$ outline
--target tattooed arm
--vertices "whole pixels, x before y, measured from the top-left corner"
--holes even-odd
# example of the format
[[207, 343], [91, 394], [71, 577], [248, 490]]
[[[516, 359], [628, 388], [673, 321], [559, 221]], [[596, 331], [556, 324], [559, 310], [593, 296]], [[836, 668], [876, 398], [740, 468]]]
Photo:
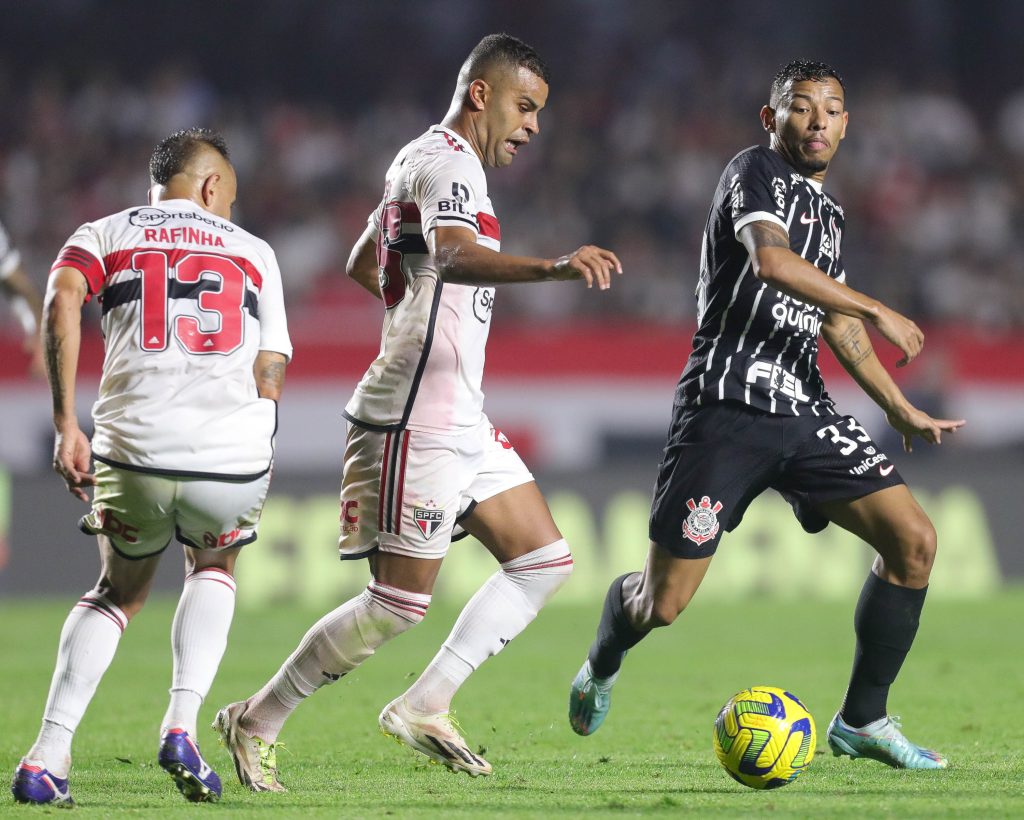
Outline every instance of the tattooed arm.
[[287, 364], [287, 359], [283, 354], [271, 351], [261, 350], [257, 355], [254, 365], [254, 374], [256, 382], [257, 390], [261, 398], [267, 398], [279, 401], [282, 392]]
[[914, 407], [907, 399], [876, 356], [862, 321], [835, 311], [828, 311], [822, 327], [822, 335], [842, 365], [871, 399], [884, 410], [889, 424], [903, 436], [904, 448], [909, 453], [912, 448], [912, 439], [916, 435], [931, 443], [940, 443], [942, 432], [954, 432], [965, 424], [964, 420], [935, 419]]
[[791, 250], [788, 235], [784, 229], [775, 223], [766, 220], [751, 223], [741, 228], [738, 237], [748, 251], [754, 275], [780, 292], [825, 310], [872, 323], [885, 338], [900, 349], [904, 355], [897, 365], [901, 367], [913, 360], [923, 348], [924, 336], [915, 323], [878, 301], [831, 278]]
[[52, 396], [55, 441], [53, 468], [64, 480], [69, 491], [82, 501], [89, 502], [84, 488], [95, 484], [95, 477], [90, 473], [91, 447], [88, 439], [78, 426], [75, 405], [75, 387], [81, 335], [81, 309], [87, 294], [87, 282], [79, 270], [69, 267], [60, 267], [50, 275], [42, 314], [46, 369]]

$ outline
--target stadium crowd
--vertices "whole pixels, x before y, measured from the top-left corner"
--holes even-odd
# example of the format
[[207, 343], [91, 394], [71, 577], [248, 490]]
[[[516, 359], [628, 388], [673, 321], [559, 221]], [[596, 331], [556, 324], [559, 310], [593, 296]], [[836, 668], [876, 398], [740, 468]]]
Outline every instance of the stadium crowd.
[[[364, 295], [342, 275], [347, 254], [380, 196], [384, 171], [399, 146], [432, 123], [446, 99], [434, 78], [454, 64], [449, 47], [494, 23], [481, 8], [425, 46], [420, 67], [403, 77], [330, 79], [293, 94], [296, 78], [241, 87], [197, 61], [163, 61], [144, 71], [125, 71], [114, 54], [97, 58], [74, 72], [41, 66], [27, 73], [9, 55], [0, 57], [0, 104], [6, 115], [0, 138], [0, 216], [40, 286], [62, 240], [77, 224], [143, 201], [147, 183], [144, 162], [156, 141], [174, 129], [201, 123], [226, 132], [242, 184], [237, 221], [272, 243], [280, 259], [293, 326], [317, 335], [346, 333], [356, 326], [376, 335], [379, 318]], [[724, 60], [718, 52], [723, 30], [705, 41], [686, 16], [667, 15], [655, 40], [638, 35], [638, 23], [610, 4], [595, 5], [589, 18], [574, 17], [577, 39], [570, 50], [548, 56], [555, 71], [549, 108], [541, 117], [542, 132], [509, 172], [494, 175], [492, 191], [507, 251], [542, 255], [560, 253], [568, 241], [596, 242], [616, 250], [628, 269], [630, 281], [600, 301], [558, 286], [504, 289], [497, 321], [539, 322], [564, 315], [671, 323], [692, 317], [699, 242], [718, 173], [737, 145], [764, 141], [755, 115], [768, 90], [751, 82], [774, 66], [772, 49], [739, 49]], [[1001, 90], [993, 106], [965, 95], [961, 78], [937, 71], [928, 82], [906, 82], [894, 73], [835, 60], [846, 76], [851, 129], [827, 186], [847, 210], [852, 240], [844, 249], [853, 283], [923, 322], [950, 321], [997, 329], [1024, 327], [1024, 263], [1013, 241], [1024, 225], [1024, 88]], [[535, 15], [553, 29], [568, 24], [577, 2]], [[729, 36], [751, 39], [760, 19], [755, 14]], [[356, 3], [362, 23], [375, 26], [383, 13]], [[583, 68], [575, 58], [584, 52], [603, 55]], [[0, 332], [14, 325], [10, 312], [0, 310]], [[372, 49], [364, 42], [360, 62], [374, 65]], [[262, 26], [285, 25], [271, 14]]]

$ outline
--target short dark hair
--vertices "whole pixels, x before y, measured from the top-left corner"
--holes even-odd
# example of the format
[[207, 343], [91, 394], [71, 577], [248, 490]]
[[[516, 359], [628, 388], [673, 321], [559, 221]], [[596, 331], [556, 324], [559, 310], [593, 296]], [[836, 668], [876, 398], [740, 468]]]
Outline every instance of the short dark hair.
[[230, 159], [226, 141], [219, 133], [209, 129], [195, 127], [177, 131], [164, 139], [157, 145], [150, 159], [149, 168], [151, 179], [154, 184], [166, 185], [171, 178], [182, 171], [198, 149], [205, 145], [213, 148], [221, 154], [226, 160]]
[[795, 60], [782, 67], [775, 75], [771, 87], [769, 105], [773, 108], [777, 107], [784, 92], [791, 83], [806, 81], [822, 81], [828, 78], [834, 78], [845, 91], [845, 85], [841, 77], [835, 69], [826, 63], [813, 61]]
[[486, 66], [498, 63], [503, 63], [512, 67], [523, 67], [542, 79], [546, 83], [550, 83], [550, 73], [548, 67], [533, 48], [518, 38], [505, 33], [498, 33], [485, 36], [471, 52], [465, 63], [465, 67], [468, 71], [470, 80], [478, 78]]

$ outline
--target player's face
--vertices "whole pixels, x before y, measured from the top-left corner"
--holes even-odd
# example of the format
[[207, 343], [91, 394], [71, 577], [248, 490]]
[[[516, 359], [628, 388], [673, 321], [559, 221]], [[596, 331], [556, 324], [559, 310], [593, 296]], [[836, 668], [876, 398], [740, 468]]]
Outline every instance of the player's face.
[[845, 135], [847, 120], [842, 86], [834, 79], [828, 78], [822, 81], [807, 80], [792, 83], [782, 96], [775, 111], [767, 107], [762, 110], [762, 120], [772, 135], [772, 143], [803, 175], [823, 179], [829, 163]]
[[492, 86], [492, 93], [485, 109], [486, 132], [483, 161], [485, 165], [492, 167], [503, 167], [511, 164], [521, 147], [528, 143], [531, 137], [539, 133], [538, 113], [545, 106], [549, 90], [547, 83], [535, 74], [523, 67], [518, 67], [513, 71], [503, 71]]

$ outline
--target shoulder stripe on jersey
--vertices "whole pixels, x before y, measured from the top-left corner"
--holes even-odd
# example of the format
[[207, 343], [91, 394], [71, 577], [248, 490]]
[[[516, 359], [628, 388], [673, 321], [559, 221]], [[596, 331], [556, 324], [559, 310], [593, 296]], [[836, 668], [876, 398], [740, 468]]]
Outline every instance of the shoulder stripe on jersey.
[[51, 268], [51, 272], [61, 267], [71, 267], [81, 271], [87, 282], [90, 296], [99, 292], [104, 280], [104, 270], [103, 263], [89, 251], [76, 246], [70, 246], [63, 249]]
[[480, 234], [485, 237], [490, 238], [500, 243], [501, 237], [500, 223], [495, 216], [482, 212], [478, 212], [477, 217]]
[[[103, 317], [112, 309], [141, 299], [142, 283], [140, 277], [123, 282], [119, 282], [108, 286], [100, 298]], [[171, 278], [168, 283], [167, 298], [187, 299], [198, 300], [201, 293], [209, 291], [216, 292], [218, 288], [217, 284], [210, 280], [204, 280], [194, 283], [183, 283]], [[258, 306], [257, 295], [249, 289], [245, 289], [243, 307], [253, 317], [258, 319]]]
[[157, 251], [167, 255], [169, 267], [174, 267], [186, 256], [190, 254], [202, 254], [215, 256], [230, 260], [242, 269], [258, 290], [262, 290], [263, 276], [253, 263], [245, 257], [196, 249], [180, 248], [138, 247], [116, 251], [105, 256], [103, 261], [107, 271], [107, 280], [117, 273], [124, 270], [133, 270], [132, 259], [133, 254], [140, 251]]

